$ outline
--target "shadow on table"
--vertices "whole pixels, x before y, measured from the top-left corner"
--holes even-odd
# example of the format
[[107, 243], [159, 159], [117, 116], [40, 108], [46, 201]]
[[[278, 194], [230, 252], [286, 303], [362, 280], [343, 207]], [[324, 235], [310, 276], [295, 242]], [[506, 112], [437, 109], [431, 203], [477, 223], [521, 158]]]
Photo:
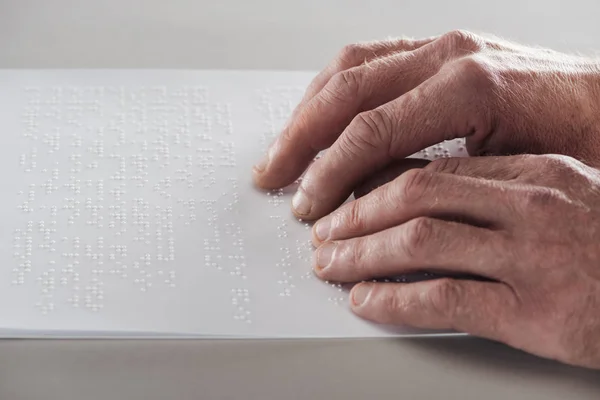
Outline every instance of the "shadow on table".
[[[556, 362], [535, 357], [500, 344], [470, 337], [431, 338], [361, 339], [334, 340], [320, 339], [296, 340], [114, 340], [0, 341], [0, 398], [15, 399], [47, 398], [47, 392], [51, 389], [57, 399], [72, 399], [103, 400], [111, 398], [125, 398], [129, 400], [198, 399], [197, 394], [202, 393], [205, 398], [236, 398], [257, 399], [271, 398], [274, 389], [288, 400], [323, 397], [323, 393], [330, 393], [330, 398], [390, 398], [398, 389], [396, 382], [411, 381], [411, 399], [432, 398], [437, 393], [452, 391], [461, 396], [452, 398], [514, 398], [516, 392], [523, 396], [541, 391], [541, 397], [556, 393], [552, 398], [600, 398], [600, 372], [567, 366]], [[480, 390], [490, 390], [493, 397], [482, 397], [473, 392], [475, 386]]]
[[424, 352], [435, 353], [443, 358], [448, 357], [454, 359], [458, 359], [475, 367], [488, 369], [493, 371], [523, 374], [532, 377], [543, 377], [547, 379], [554, 379], [560, 381], [571, 381], [577, 384], [584, 384], [595, 388], [600, 391], [600, 371], [570, 366], [551, 360], [537, 357], [515, 349], [503, 344], [473, 337], [463, 336], [464, 337], [422, 338], [397, 339], [399, 345], [408, 345]]

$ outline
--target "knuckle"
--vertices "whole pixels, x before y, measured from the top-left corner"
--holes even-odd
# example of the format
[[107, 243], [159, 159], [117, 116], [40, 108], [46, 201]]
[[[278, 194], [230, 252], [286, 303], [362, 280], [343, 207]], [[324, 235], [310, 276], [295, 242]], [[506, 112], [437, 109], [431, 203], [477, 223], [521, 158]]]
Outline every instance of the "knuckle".
[[387, 316], [386, 320], [391, 321], [395, 319], [398, 313], [402, 310], [403, 306], [402, 302], [401, 302], [399, 297], [395, 291], [386, 291], [382, 296], [381, 302], [382, 308]]
[[409, 259], [418, 259], [424, 252], [428, 244], [431, 243], [434, 238], [435, 234], [433, 220], [425, 217], [419, 217], [409, 222], [406, 226], [405, 237], [403, 242], [404, 252]]
[[428, 308], [435, 315], [452, 320], [453, 316], [456, 312], [461, 303], [461, 299], [464, 297], [463, 286], [453, 279], [446, 278], [436, 281], [430, 289], [426, 293], [426, 300]]
[[365, 268], [366, 264], [366, 260], [368, 259], [370, 252], [369, 246], [365, 243], [365, 239], [360, 238], [353, 240], [349, 243], [348, 250], [349, 263], [348, 267], [350, 267], [358, 271]]
[[339, 102], [347, 102], [353, 100], [358, 94], [360, 90], [360, 74], [357, 69], [353, 68], [353, 69], [344, 70], [335, 74], [325, 88], [324, 91], [330, 98]]
[[357, 115], [350, 124], [342, 136], [339, 142], [340, 149], [343, 154], [351, 157], [355, 157], [359, 156], [361, 152], [366, 151], [389, 154], [391, 138], [389, 123], [380, 111], [373, 110], [368, 112], [364, 112]]
[[544, 155], [540, 155], [537, 157], [539, 162], [541, 162], [545, 168], [552, 170], [559, 171], [571, 171], [571, 163], [569, 157], [563, 155], [557, 154], [546, 154]]
[[[582, 173], [586, 167], [583, 163], [568, 156], [557, 154], [546, 154], [544, 155], [530, 155], [523, 161], [523, 165], [529, 169], [528, 178], [529, 180], [538, 182], [542, 181], [554, 189], [554, 193], [558, 199], [574, 190], [581, 185], [587, 185], [587, 180]], [[558, 188], [562, 189], [565, 192], [561, 192]]]
[[338, 144], [340, 153], [344, 156], [350, 159], [356, 159], [361, 157], [361, 153], [366, 150], [377, 151], [378, 147], [369, 136], [361, 133], [361, 131], [353, 129], [349, 127], [348, 131], [342, 135], [341, 139]]
[[485, 43], [483, 39], [476, 35], [468, 31], [461, 29], [457, 29], [446, 33], [440, 38], [444, 41], [452, 48], [468, 52], [476, 52], [481, 51], [485, 47]]
[[337, 57], [338, 62], [341, 68], [346, 67], [353, 66], [360, 63], [365, 56], [365, 46], [359, 43], [352, 43], [344, 46], [340, 51]]
[[493, 67], [483, 55], [472, 55], [464, 57], [449, 65], [459, 73], [459, 75], [469, 80], [469, 84], [478, 92], [482, 90], [489, 90], [498, 85], [498, 77]]
[[555, 206], [559, 203], [560, 197], [558, 190], [552, 188], [544, 187], [536, 187], [536, 188], [527, 190], [522, 197], [522, 205], [525, 210], [536, 209], [543, 209]]
[[366, 223], [363, 212], [362, 207], [361, 201], [355, 201], [350, 203], [349, 203], [348, 207], [342, 215], [340, 223], [349, 233], [354, 233], [363, 232], [366, 228]]
[[424, 198], [429, 190], [433, 179], [433, 174], [429, 171], [421, 169], [412, 169], [407, 171], [394, 181], [394, 188], [398, 196], [404, 204], [409, 204], [418, 202]]
[[378, 108], [365, 112], [360, 113], [357, 115], [355, 123], [361, 125], [361, 130], [367, 134], [371, 141], [378, 144], [384, 144], [389, 142], [393, 128], [392, 118], [382, 109]]

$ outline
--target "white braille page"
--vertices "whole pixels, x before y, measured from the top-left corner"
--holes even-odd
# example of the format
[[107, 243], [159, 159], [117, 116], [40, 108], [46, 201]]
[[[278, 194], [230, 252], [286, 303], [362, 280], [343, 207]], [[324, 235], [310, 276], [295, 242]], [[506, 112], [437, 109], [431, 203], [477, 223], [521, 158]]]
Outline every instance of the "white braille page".
[[[277, 134], [314, 74], [294, 72], [103, 70], [0, 70], [1, 183], [0, 278], [0, 335], [22, 337], [35, 336], [264, 337], [363, 337], [441, 333], [378, 326], [359, 319], [349, 311], [347, 289], [316, 279], [311, 270], [310, 226], [293, 218], [289, 208], [292, 189], [265, 193], [252, 187], [251, 168]], [[432, 147], [418, 156], [430, 158], [466, 154], [462, 142], [455, 141]]]

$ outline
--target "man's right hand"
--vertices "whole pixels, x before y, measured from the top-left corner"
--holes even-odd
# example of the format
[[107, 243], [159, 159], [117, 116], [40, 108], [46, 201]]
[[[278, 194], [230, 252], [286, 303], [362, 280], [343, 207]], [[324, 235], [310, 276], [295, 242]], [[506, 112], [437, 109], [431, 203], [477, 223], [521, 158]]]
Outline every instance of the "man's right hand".
[[401, 40], [360, 44], [346, 47], [338, 57], [315, 78], [287, 125], [269, 150], [266, 159], [253, 168], [255, 183], [262, 188], [280, 188], [292, 183], [304, 172], [319, 151], [328, 149], [324, 156], [310, 166], [293, 201], [294, 213], [299, 217], [310, 220], [321, 218], [335, 209], [366, 179], [392, 166], [396, 161], [442, 141], [466, 136], [469, 155], [529, 153], [557, 153], [571, 156], [592, 165], [600, 165], [600, 65], [596, 61], [537, 48], [530, 48], [494, 39], [488, 39], [463, 31], [454, 31], [441, 36], [420, 40]]

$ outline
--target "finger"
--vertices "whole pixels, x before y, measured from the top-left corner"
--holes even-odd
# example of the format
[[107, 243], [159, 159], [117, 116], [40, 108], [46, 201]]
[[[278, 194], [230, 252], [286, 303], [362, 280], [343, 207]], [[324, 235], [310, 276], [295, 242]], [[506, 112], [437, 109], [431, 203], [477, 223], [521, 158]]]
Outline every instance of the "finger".
[[413, 169], [406, 172], [393, 181], [375, 190], [363, 197], [347, 203], [329, 215], [316, 222], [313, 226], [313, 242], [317, 245], [324, 240], [341, 240], [371, 234], [401, 224], [418, 217], [428, 217], [466, 222], [479, 226], [502, 228], [512, 227], [512, 221], [520, 215], [514, 205], [517, 201], [518, 192], [508, 189], [500, 182], [477, 178], [432, 172], [425, 169]]
[[298, 217], [309, 220], [317, 219], [327, 214], [345, 201], [356, 184], [395, 159], [406, 157], [442, 141], [470, 135], [479, 139], [491, 133], [493, 128], [485, 95], [489, 92], [488, 77], [483, 76], [478, 62], [466, 57], [457, 67], [446, 68], [434, 77], [400, 98], [357, 116], [335, 143], [307, 172], [303, 183], [299, 188], [294, 204], [294, 212]]
[[465, 176], [507, 181], [518, 179], [523, 175], [526, 165], [522, 156], [489, 156], [485, 157], [457, 157], [441, 158], [433, 161], [423, 168], [433, 172], [445, 173]]
[[315, 251], [314, 264], [315, 273], [324, 280], [348, 283], [381, 278], [388, 278], [416, 272], [434, 272], [475, 275], [496, 280], [502, 280], [506, 272], [506, 264], [509, 255], [499, 250], [513, 247], [502, 233], [459, 223], [421, 217], [374, 234], [351, 239], [325, 242]]
[[423, 329], [448, 329], [498, 341], [506, 341], [514, 318], [517, 301], [511, 289], [503, 283], [460, 280], [444, 278], [407, 284], [387, 283], [362, 283], [354, 286], [351, 292], [351, 308], [358, 316], [377, 323], [410, 326]]
[[411, 169], [422, 168], [429, 164], [430, 160], [412, 158], [408, 158], [395, 162], [394, 162], [387, 166], [382, 170], [377, 172], [368, 178], [354, 189], [354, 196], [356, 199], [361, 198], [375, 189], [384, 185], [392, 181], [405, 172]]
[[265, 188], [278, 188], [286, 186], [298, 178], [319, 151], [329, 148], [348, 125], [361, 111], [376, 107], [398, 97], [414, 88], [435, 74], [446, 60], [438, 56], [432, 57], [445, 42], [434, 41], [411, 52], [404, 52], [378, 59], [366, 65], [345, 70], [333, 76], [320, 92], [307, 102], [283, 130], [281, 134], [268, 150], [266, 158], [254, 168], [254, 179], [257, 186]]
[[515, 180], [523, 177], [527, 166], [527, 159], [530, 157], [516, 156], [500, 156], [496, 157], [490, 156], [488, 157], [448, 157], [440, 158], [430, 161], [425, 159], [409, 158], [393, 162], [381, 171], [375, 173], [364, 182], [354, 189], [354, 197], [359, 198], [395, 179], [403, 173], [411, 169], [422, 168], [429, 171], [436, 172], [498, 180], [507, 181]]
[[292, 117], [309, 101], [320, 92], [334, 75], [340, 72], [391, 54], [403, 51], [413, 51], [435, 40], [435, 37], [421, 39], [397, 38], [380, 41], [364, 42], [348, 45], [343, 48], [337, 57], [336, 57], [315, 77], [307, 89], [302, 99], [294, 111]]
[[[558, 178], [553, 174], [541, 174], [540, 169], [546, 168], [546, 163], [556, 159], [550, 155], [537, 155], [523, 154], [525, 155], [507, 156], [493, 156], [462, 158], [450, 158], [435, 160], [423, 168], [430, 171], [490, 179], [516, 183], [516, 186], [510, 186], [514, 189], [518, 188], [522, 190], [527, 186], [534, 186], [540, 188], [555, 188], [560, 190], [565, 187], [565, 178]], [[571, 188], [576, 182], [569, 182]]]

